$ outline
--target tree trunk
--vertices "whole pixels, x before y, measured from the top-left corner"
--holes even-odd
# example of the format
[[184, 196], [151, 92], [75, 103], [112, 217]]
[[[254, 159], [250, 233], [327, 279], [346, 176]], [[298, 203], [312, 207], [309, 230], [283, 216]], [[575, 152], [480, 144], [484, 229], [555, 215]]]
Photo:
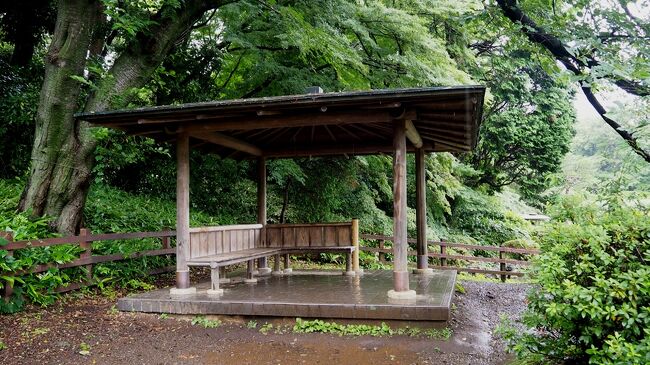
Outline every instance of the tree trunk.
[[84, 149], [84, 145], [90, 137], [87, 131], [79, 127], [73, 116], [78, 104], [81, 85], [73, 76], [82, 76], [86, 62], [87, 51], [93, 37], [94, 26], [101, 15], [101, 9], [98, 1], [78, 0], [60, 1], [55, 29], [45, 61], [45, 76], [40, 95], [36, 118], [35, 142], [32, 150], [30, 176], [18, 209], [29, 210], [36, 216], [47, 215], [54, 217], [53, 226], [63, 233], [74, 233], [81, 222], [82, 207], [89, 184], [91, 164], [89, 153]]
[[[88, 124], [74, 119], [74, 114], [79, 108], [79, 96], [82, 84], [70, 77], [83, 75], [87, 57], [91, 49], [97, 48], [97, 41], [104, 41], [93, 36], [94, 28], [100, 24], [103, 16], [100, 0], [72, 0], [60, 1], [55, 29], [46, 59], [45, 79], [42, 87], [36, 121], [35, 143], [32, 150], [30, 176], [19, 206], [21, 211], [31, 211], [35, 216], [47, 215], [53, 217], [52, 227], [62, 233], [73, 233], [77, 231], [82, 219], [83, 209], [91, 180], [91, 173], [94, 161], [93, 152], [96, 144]], [[108, 76], [98, 82], [96, 91], [91, 94], [82, 109], [86, 111], [98, 111], [121, 106], [130, 90], [144, 85], [178, 40], [188, 35], [193, 24], [209, 9], [223, 5], [228, 1], [187, 0], [182, 7], [165, 6], [156, 14], [152, 15], [156, 25], [138, 34], [126, 50], [116, 58]]]
[[291, 180], [287, 180], [284, 190], [283, 195], [283, 202], [281, 211], [280, 216], [280, 220], [279, 218], [280, 223], [286, 223], [286, 214], [288, 206], [289, 200], [289, 194], [290, 190]]

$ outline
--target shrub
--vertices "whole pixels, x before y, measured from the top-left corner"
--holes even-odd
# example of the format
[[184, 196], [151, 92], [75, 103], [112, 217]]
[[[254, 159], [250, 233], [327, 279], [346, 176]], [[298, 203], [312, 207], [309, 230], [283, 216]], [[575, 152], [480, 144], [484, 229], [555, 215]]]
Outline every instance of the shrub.
[[[552, 224], [541, 239], [542, 253], [534, 264], [534, 276], [540, 287], [530, 293], [528, 309], [523, 318], [523, 324], [529, 328], [524, 333], [512, 328], [503, 330], [504, 336], [518, 356], [534, 363], [611, 364], [650, 364], [650, 216], [647, 210], [630, 207], [611, 207], [595, 215], [580, 216], [565, 212], [563, 218], [572, 217], [576, 220]], [[583, 210], [584, 204], [578, 204], [578, 209]]]

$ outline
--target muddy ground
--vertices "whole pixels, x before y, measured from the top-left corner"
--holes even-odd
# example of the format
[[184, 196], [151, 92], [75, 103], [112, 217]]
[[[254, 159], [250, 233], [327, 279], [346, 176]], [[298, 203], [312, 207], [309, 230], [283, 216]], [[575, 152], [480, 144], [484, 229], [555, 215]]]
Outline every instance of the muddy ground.
[[116, 299], [93, 295], [68, 295], [65, 300], [45, 309], [32, 307], [19, 314], [0, 316], [0, 340], [5, 347], [0, 353], [0, 364], [238, 364], [328, 364], [507, 364], [511, 358], [504, 351], [502, 342], [492, 335], [502, 313], [516, 320], [525, 308], [525, 295], [530, 286], [523, 284], [462, 281], [466, 294], [455, 293], [453, 317], [449, 324], [454, 333], [449, 340], [434, 340], [422, 336], [360, 337], [342, 337], [326, 334], [296, 334], [288, 330], [276, 334], [274, 329], [265, 335], [258, 329], [267, 321], [278, 327], [290, 328], [290, 320], [255, 319], [258, 328], [247, 328], [252, 318], [220, 317], [224, 324], [215, 329], [191, 324], [191, 317], [164, 316], [136, 313], [122, 313], [115, 310]]

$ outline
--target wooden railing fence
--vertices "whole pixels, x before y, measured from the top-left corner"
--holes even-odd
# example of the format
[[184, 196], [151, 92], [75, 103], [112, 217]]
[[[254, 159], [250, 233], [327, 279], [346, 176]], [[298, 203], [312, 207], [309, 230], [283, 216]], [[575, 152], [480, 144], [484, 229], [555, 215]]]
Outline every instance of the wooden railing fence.
[[[11, 232], [0, 232], [0, 237], [10, 242], [4, 246], [0, 246], [0, 249], [8, 251], [8, 256], [14, 256], [14, 251], [27, 248], [52, 246], [68, 244], [77, 244], [84, 250], [78, 259], [63, 264], [53, 263], [40, 264], [27, 269], [9, 273], [0, 273], [4, 276], [17, 277], [28, 274], [44, 272], [52, 268], [60, 269], [78, 267], [85, 267], [87, 274], [86, 281], [79, 283], [73, 283], [66, 286], [57, 288], [55, 292], [65, 292], [78, 289], [84, 286], [93, 284], [92, 275], [93, 265], [100, 263], [119, 261], [149, 256], [175, 255], [176, 251], [171, 245], [171, 238], [176, 236], [176, 231], [166, 229], [158, 232], [142, 232], [124, 233], [92, 234], [86, 229], [81, 229], [80, 234], [75, 236], [28, 240], [14, 241]], [[440, 265], [430, 265], [431, 268], [442, 269], [449, 269], [473, 273], [480, 273], [500, 275], [501, 279], [505, 281], [506, 276], [521, 276], [525, 273], [506, 270], [506, 265], [510, 264], [523, 266], [529, 265], [529, 261], [506, 258], [506, 253], [534, 255], [539, 254], [539, 250], [517, 248], [474, 245], [448, 242], [428, 241], [430, 248], [429, 257], [440, 259]], [[129, 255], [120, 254], [104, 255], [92, 255], [92, 242], [118, 240], [141, 239], [145, 238], [160, 238], [162, 248], [135, 252]], [[394, 237], [379, 235], [362, 234], [361, 239], [368, 241], [378, 241], [378, 247], [361, 246], [360, 251], [379, 253], [379, 262], [386, 262], [386, 253], [392, 253], [391, 247], [385, 244], [392, 241]], [[499, 263], [499, 270], [492, 270], [448, 265], [447, 259], [480, 262]], [[447, 253], [447, 247], [470, 250], [498, 251], [499, 258], [451, 254]], [[175, 270], [175, 266], [169, 266], [152, 270], [148, 273], [152, 275]], [[3, 297], [7, 298], [12, 295], [12, 286], [7, 281], [4, 286]], [[439, 253], [433, 251], [431, 246], [439, 246]], [[416, 255], [416, 251], [410, 250], [408, 255]], [[416, 243], [415, 239], [409, 239], [409, 243]]]
[[[448, 269], [472, 273], [479, 273], [499, 275], [502, 281], [506, 280], [507, 276], [524, 276], [523, 272], [513, 271], [507, 270], [507, 264], [525, 266], [530, 265], [529, 261], [506, 258], [506, 253], [515, 254], [521, 254], [534, 255], [539, 254], [539, 250], [507, 247], [474, 245], [468, 244], [428, 240], [429, 248], [428, 257], [437, 258], [441, 261], [439, 265], [429, 265], [430, 268], [441, 269]], [[393, 241], [393, 236], [362, 234], [360, 239], [368, 241], [375, 241], [378, 243], [377, 247], [361, 246], [359, 250], [369, 252], [374, 252], [378, 253], [380, 262], [386, 262], [386, 253], [392, 253], [392, 247], [385, 244]], [[462, 260], [473, 262], [486, 262], [499, 264], [499, 270], [483, 269], [448, 265], [447, 259]], [[450, 254], [447, 253], [447, 247], [468, 250], [498, 251], [499, 257], [490, 257]], [[417, 256], [416, 250], [409, 250], [408, 255]], [[408, 243], [416, 243], [416, 239], [409, 238]], [[440, 248], [435, 249], [436, 246]]]
[[[175, 247], [171, 247], [171, 237], [175, 237], [176, 231], [166, 229], [158, 232], [113, 233], [107, 234], [92, 234], [86, 229], [81, 229], [79, 235], [73, 236], [41, 239], [14, 241], [11, 232], [0, 232], [0, 236], [10, 242], [4, 246], [0, 246], [0, 249], [8, 251], [8, 256], [13, 256], [15, 250], [37, 247], [46, 247], [69, 244], [77, 244], [84, 250], [78, 259], [61, 264], [55, 263], [49, 263], [36, 265], [31, 268], [9, 273], [0, 273], [4, 276], [17, 277], [28, 274], [44, 272], [52, 268], [62, 268], [85, 267], [87, 274], [86, 281], [79, 283], [72, 283], [66, 286], [59, 287], [55, 291], [60, 293], [78, 289], [93, 284], [92, 275], [93, 265], [100, 263], [119, 261], [149, 256], [175, 255], [176, 251]], [[103, 255], [92, 255], [92, 242], [117, 240], [140, 239], [145, 238], [161, 238], [162, 249], [145, 250], [132, 253], [128, 255], [121, 254]], [[13, 294], [13, 286], [7, 281], [4, 286], [3, 298], [8, 298]], [[152, 275], [175, 270], [175, 266], [169, 266], [148, 271]]]

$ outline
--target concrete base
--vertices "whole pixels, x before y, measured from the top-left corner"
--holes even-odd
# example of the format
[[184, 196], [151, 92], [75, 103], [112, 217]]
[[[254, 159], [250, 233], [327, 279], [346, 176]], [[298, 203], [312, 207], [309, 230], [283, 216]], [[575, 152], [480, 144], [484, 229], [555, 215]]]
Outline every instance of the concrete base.
[[185, 296], [192, 295], [196, 294], [196, 288], [194, 287], [180, 289], [173, 287], [175, 288], [170, 288], [170, 294], [172, 297]]
[[253, 271], [253, 275], [258, 276], [260, 274], [258, 270], [257, 269]]
[[218, 296], [223, 294], [224, 293], [224, 289], [218, 289], [216, 290], [210, 289], [207, 290], [207, 295], [210, 296]]
[[220, 284], [227, 284], [231, 282], [231, 279], [229, 278], [220, 278], [219, 281]]
[[266, 275], [271, 273], [272, 271], [272, 269], [267, 267], [265, 268], [260, 268], [258, 269], [259, 275]]
[[348, 276], [356, 276], [356, 272], [354, 271], [345, 271], [344, 270], [343, 275]]
[[356, 270], [356, 274], [357, 276], [365, 274], [364, 273], [364, 269], [360, 268], [361, 269]]
[[286, 268], [288, 269], [284, 269], [283, 272], [286, 274], [290, 274], [294, 271], [293, 270], [292, 268]]
[[331, 271], [307, 271], [297, 270], [291, 275], [258, 277], [258, 285], [245, 284], [239, 278], [223, 286], [224, 293], [220, 295], [209, 295], [205, 293], [211, 288], [209, 280], [197, 284], [197, 294], [179, 297], [170, 297], [169, 288], [140, 293], [120, 298], [117, 305], [119, 310], [139, 312], [156, 313], [250, 316], [352, 319], [369, 320], [444, 321], [450, 318], [451, 298], [453, 298], [456, 270], [438, 270], [434, 276], [410, 276], [409, 287], [418, 291], [415, 299], [401, 301], [388, 298], [386, 292], [393, 288], [392, 272], [387, 270], [366, 270], [364, 275], [351, 277], [341, 275], [341, 270]]
[[272, 271], [271, 274], [273, 276], [280, 276], [284, 275], [284, 272], [282, 271]]
[[253, 279], [244, 279], [244, 282], [250, 284], [254, 284], [258, 282], [259, 281], [255, 278], [251, 278]]
[[413, 269], [413, 274], [420, 275], [434, 275], [434, 270], [430, 268], [425, 268], [427, 269]]
[[402, 291], [398, 292], [394, 290], [390, 290], [386, 293], [389, 299], [402, 300], [416, 300], [417, 296], [416, 291], [414, 290]]

